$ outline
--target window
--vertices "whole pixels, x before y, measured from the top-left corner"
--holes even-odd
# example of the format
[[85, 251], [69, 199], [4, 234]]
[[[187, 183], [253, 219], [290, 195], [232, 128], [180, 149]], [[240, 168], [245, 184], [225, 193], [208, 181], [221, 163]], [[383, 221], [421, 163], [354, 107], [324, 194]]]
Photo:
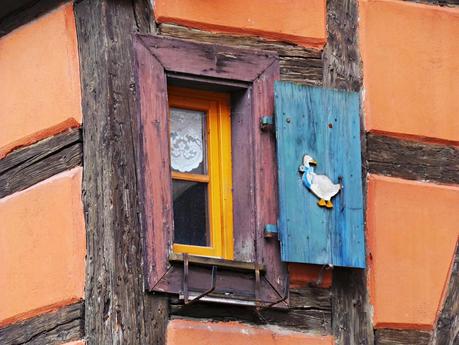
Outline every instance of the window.
[[[241, 49], [149, 35], [136, 35], [134, 41], [138, 102], [138, 144], [136, 148], [139, 197], [142, 213], [140, 217], [144, 233], [146, 288], [151, 291], [174, 294], [184, 301], [195, 298], [209, 301], [262, 306], [285, 305], [287, 298], [287, 266], [281, 262], [278, 239], [264, 237], [264, 229], [267, 224], [275, 224], [278, 216], [277, 185], [277, 172], [274, 137], [272, 133], [259, 130], [262, 117], [272, 115], [274, 107], [274, 81], [279, 78], [279, 64], [276, 54], [264, 51]], [[178, 131], [192, 130], [192, 141], [203, 143], [195, 147], [194, 158], [187, 162], [182, 159], [171, 141]], [[184, 116], [187, 124], [182, 126], [177, 123]]]
[[230, 99], [228, 94], [172, 87], [168, 89], [168, 94], [170, 117], [170, 145], [174, 225], [174, 238], [173, 249], [174, 253], [185, 253], [203, 256], [233, 259], [232, 191]]

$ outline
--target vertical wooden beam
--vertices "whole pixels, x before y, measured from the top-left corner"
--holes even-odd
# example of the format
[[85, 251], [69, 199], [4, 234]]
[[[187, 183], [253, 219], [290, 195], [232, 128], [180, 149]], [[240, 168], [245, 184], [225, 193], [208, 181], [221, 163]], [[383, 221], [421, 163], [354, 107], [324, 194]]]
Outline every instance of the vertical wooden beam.
[[[352, 91], [360, 91], [362, 84], [362, 73], [358, 42], [358, 19], [359, 15], [358, 0], [327, 0], [327, 27], [328, 35], [327, 44], [323, 52], [324, 68], [323, 83], [325, 87], [329, 87]], [[333, 333], [336, 338], [336, 344], [342, 345], [353, 344], [374, 344], [374, 334], [372, 325], [366, 279], [366, 270], [335, 267], [333, 272], [332, 295], [332, 325]], [[366, 193], [365, 177], [367, 168], [363, 167], [363, 180], [364, 200]], [[365, 138], [362, 133], [362, 154], [365, 155]]]
[[135, 120], [136, 104], [136, 87], [133, 73], [132, 44], [132, 32], [150, 32], [152, 11], [147, 0], [85, 0], [74, 3], [78, 37], [84, 131], [83, 148], [84, 155], [83, 196], [87, 234], [87, 250], [85, 304], [85, 329], [87, 344], [164, 344], [166, 324], [168, 317], [166, 298], [145, 294], [144, 283], [142, 233], [138, 216], [139, 212], [136, 175], [135, 140], [137, 129]]
[[360, 91], [362, 83], [362, 77], [360, 56], [358, 44], [358, 21], [359, 13], [357, 0], [327, 0], [327, 30], [328, 34], [327, 43], [324, 49], [323, 56], [324, 67], [323, 80], [324, 86], [353, 91]]

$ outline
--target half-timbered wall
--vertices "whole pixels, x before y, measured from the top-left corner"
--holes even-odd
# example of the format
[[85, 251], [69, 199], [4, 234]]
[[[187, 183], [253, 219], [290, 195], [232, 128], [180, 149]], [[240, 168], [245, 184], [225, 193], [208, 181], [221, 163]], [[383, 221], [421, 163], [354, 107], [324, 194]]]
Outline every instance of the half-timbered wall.
[[[0, 5], [0, 344], [207, 344], [385, 344], [455, 344], [459, 339], [458, 307], [459, 281], [459, 96], [459, 4], [457, 0], [300, 0], [228, 1], [154, 0], [81, 0], [77, 1], [45, 0], [36, 2], [20, 1]], [[184, 305], [177, 298], [145, 292], [144, 258], [135, 155], [137, 87], [133, 62], [132, 33], [148, 34], [247, 49], [272, 51], [278, 55], [281, 81], [361, 92], [362, 162], [365, 208], [367, 266], [365, 270], [289, 263], [289, 308], [284, 310], [204, 303]]]
[[85, 282], [85, 269], [86, 237], [81, 196], [82, 190], [81, 129], [82, 117], [78, 52], [75, 21], [72, 3], [66, 3], [21, 26], [13, 28], [0, 38], [0, 97], [1, 101], [0, 120], [0, 344], [47, 344], [77, 341], [83, 338], [83, 301]]

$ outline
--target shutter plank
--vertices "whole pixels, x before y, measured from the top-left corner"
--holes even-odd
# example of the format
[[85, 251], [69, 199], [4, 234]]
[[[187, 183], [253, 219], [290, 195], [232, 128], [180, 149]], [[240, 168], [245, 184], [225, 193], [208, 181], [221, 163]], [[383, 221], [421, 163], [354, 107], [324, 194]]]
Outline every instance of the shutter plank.
[[[275, 87], [276, 107], [276, 128], [278, 163], [280, 211], [279, 224], [282, 260], [284, 261], [352, 267], [365, 267], [363, 224], [363, 204], [361, 176], [360, 125], [359, 111], [360, 103], [358, 94], [315, 87], [302, 86], [284, 82], [278, 82]], [[301, 163], [304, 154], [309, 154], [318, 162], [315, 173], [328, 175], [335, 184], [341, 180], [344, 187], [332, 200], [334, 205], [333, 209], [320, 208], [317, 204], [318, 198], [303, 186], [298, 168]]]

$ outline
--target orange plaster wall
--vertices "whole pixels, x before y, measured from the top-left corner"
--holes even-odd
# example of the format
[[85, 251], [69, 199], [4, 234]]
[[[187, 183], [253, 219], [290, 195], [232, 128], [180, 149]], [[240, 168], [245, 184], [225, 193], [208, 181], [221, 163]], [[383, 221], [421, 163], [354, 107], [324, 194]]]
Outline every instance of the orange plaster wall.
[[67, 128], [77, 126], [81, 121], [82, 116], [80, 92], [79, 64], [75, 23], [72, 4], [66, 4], [28, 24], [22, 26], [0, 39], [0, 98], [2, 102], [0, 109], [0, 158], [17, 146], [29, 144]]
[[185, 320], [173, 320], [169, 322], [167, 330], [167, 345], [187, 345], [191, 344], [196, 345], [235, 345], [286, 345], [291, 344], [314, 345], [334, 345], [333, 337], [329, 336], [322, 336], [282, 330], [274, 327], [269, 328], [265, 327], [244, 325], [236, 322], [205, 322]]
[[64, 345], [85, 345], [85, 341], [81, 340], [79, 341], [75, 341], [63, 344]]
[[63, 305], [83, 298], [85, 263], [85, 231], [81, 198], [81, 188], [82, 168], [75, 169], [59, 174], [28, 189], [11, 195], [0, 200], [0, 326], [9, 323], [32, 316], [39, 313], [55, 309]]
[[459, 9], [417, 4], [411, 2], [387, 0], [360, 0], [360, 38], [363, 63], [365, 96], [364, 102], [366, 130], [405, 134], [451, 141], [459, 144], [459, 84], [458, 80], [459, 70]]
[[325, 16], [326, 10], [326, 0], [253, 0], [249, 1], [241, 0], [222, 1], [206, 0], [155, 0], [155, 13], [157, 21], [163, 23], [174, 23], [211, 31], [216, 31], [240, 34], [252, 34], [273, 39], [285, 40], [295, 43], [318, 48], [322, 48], [326, 40]]
[[369, 265], [369, 280], [371, 301], [374, 308], [374, 327], [418, 328], [431, 329], [435, 321], [447, 283], [459, 233], [459, 186], [445, 186], [374, 175], [369, 175], [367, 210], [367, 226]]

